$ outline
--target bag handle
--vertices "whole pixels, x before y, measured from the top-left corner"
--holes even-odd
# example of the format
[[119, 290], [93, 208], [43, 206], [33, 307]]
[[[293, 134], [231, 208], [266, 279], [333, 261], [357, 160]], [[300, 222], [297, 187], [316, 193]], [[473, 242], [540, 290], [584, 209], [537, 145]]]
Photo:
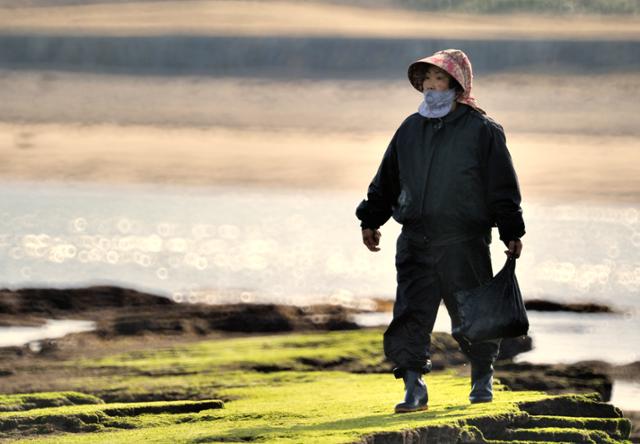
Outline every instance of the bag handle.
[[504, 268], [506, 270], [510, 272], [508, 273], [514, 274], [515, 272], [516, 259], [515, 257], [511, 255], [507, 255], [507, 259]]

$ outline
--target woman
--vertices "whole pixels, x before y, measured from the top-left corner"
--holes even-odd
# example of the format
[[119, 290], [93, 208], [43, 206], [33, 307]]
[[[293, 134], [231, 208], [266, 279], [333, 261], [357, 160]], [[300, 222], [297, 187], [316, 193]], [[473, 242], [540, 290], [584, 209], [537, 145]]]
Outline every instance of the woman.
[[[380, 227], [392, 216], [402, 227], [396, 249], [397, 288], [393, 319], [384, 335], [384, 353], [395, 364], [394, 375], [405, 382], [405, 399], [394, 408], [397, 413], [428, 409], [428, 393], [421, 375], [430, 371], [430, 338], [440, 301], [444, 301], [454, 326], [458, 321], [451, 295], [456, 291], [475, 287], [493, 278], [490, 256], [491, 228], [497, 226], [502, 240], [508, 248], [507, 254], [519, 257], [522, 249], [521, 237], [525, 234], [519, 185], [506, 144], [502, 127], [487, 116], [472, 96], [472, 66], [465, 53], [456, 49], [448, 49], [412, 63], [407, 71], [410, 83], [425, 96], [418, 111], [405, 119], [394, 135], [384, 155], [380, 166], [368, 189], [367, 198], [359, 204], [355, 214], [361, 221], [363, 243], [372, 251], [379, 251]], [[493, 364], [498, 354], [500, 341], [496, 340], [460, 346], [471, 364], [471, 382], [470, 403], [492, 401]]]

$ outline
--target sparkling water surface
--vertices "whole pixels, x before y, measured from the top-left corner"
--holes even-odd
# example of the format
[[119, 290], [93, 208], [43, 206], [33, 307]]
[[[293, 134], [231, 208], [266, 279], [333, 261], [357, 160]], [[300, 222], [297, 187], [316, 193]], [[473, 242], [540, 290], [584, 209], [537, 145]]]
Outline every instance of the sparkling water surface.
[[[4, 183], [0, 191], [0, 286], [11, 288], [34, 287], [76, 287], [100, 284], [111, 284], [153, 292], [181, 302], [271, 302], [303, 305], [316, 302], [331, 302], [370, 308], [373, 297], [392, 299], [395, 293], [394, 245], [401, 226], [391, 220], [382, 228], [381, 251], [373, 253], [364, 248], [354, 211], [363, 195], [357, 192], [226, 187], [103, 186], [80, 184], [22, 183]], [[638, 360], [640, 288], [640, 205], [610, 203], [595, 205], [526, 201], [523, 206], [527, 229], [522, 257], [518, 260], [516, 273], [525, 298], [546, 298], [564, 302], [594, 302], [613, 306], [625, 314], [619, 316], [556, 314], [532, 314], [532, 335], [538, 348], [520, 358], [538, 362], [560, 362], [594, 358], [620, 363]], [[492, 259], [495, 273], [505, 264], [504, 246], [493, 232]], [[448, 331], [448, 319], [441, 313], [437, 324]]]
[[[395, 288], [394, 249], [400, 226], [391, 219], [382, 229], [381, 251], [372, 253], [363, 246], [354, 210], [363, 195], [346, 191], [290, 190], [261, 190], [233, 187], [192, 188], [137, 186], [106, 186], [5, 183], [0, 191], [0, 284], [14, 288], [29, 286], [73, 286], [108, 283], [149, 290], [182, 301], [224, 302], [236, 299], [304, 304], [315, 300], [354, 301], [368, 297], [394, 298]], [[518, 260], [517, 275], [525, 298], [543, 297], [566, 302], [598, 302], [633, 311], [637, 308], [640, 289], [640, 205], [556, 205], [527, 201], [523, 206], [527, 227], [522, 258]], [[493, 259], [494, 273], [504, 264], [503, 246], [494, 228]]]

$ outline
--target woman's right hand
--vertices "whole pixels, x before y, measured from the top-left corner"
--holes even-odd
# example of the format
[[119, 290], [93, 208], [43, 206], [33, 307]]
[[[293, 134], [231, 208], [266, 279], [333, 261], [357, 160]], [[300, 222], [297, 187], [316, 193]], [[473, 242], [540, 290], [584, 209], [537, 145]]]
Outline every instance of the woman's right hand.
[[363, 242], [367, 248], [371, 251], [375, 252], [381, 250], [378, 246], [381, 235], [380, 231], [376, 229], [376, 230], [366, 228], [362, 230], [362, 236]]

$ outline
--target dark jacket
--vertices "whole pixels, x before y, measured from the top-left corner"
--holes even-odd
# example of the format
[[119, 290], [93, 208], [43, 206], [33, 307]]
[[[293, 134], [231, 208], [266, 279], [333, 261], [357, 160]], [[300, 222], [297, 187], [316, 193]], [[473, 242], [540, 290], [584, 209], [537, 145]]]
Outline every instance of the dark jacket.
[[361, 221], [361, 227], [376, 229], [385, 223], [391, 216], [403, 226], [403, 231], [418, 234], [435, 245], [444, 245], [482, 236], [490, 236], [491, 227], [497, 225], [501, 241], [517, 240], [525, 234], [518, 180], [507, 148], [503, 129], [499, 124], [467, 105], [458, 104], [455, 110], [441, 119], [426, 118], [417, 113], [410, 116], [400, 125], [384, 154], [381, 164], [368, 189], [367, 198], [357, 206], [356, 215]]

